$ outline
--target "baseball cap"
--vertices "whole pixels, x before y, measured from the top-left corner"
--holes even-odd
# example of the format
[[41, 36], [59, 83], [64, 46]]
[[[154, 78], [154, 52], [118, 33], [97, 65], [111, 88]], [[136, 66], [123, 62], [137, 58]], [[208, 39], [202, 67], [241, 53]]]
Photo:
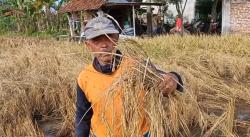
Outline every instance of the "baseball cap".
[[89, 20], [84, 29], [84, 33], [87, 40], [92, 39], [101, 35], [108, 34], [116, 34], [120, 32], [116, 29], [116, 28], [111, 20], [105, 17], [96, 17], [94, 18], [90, 20]]

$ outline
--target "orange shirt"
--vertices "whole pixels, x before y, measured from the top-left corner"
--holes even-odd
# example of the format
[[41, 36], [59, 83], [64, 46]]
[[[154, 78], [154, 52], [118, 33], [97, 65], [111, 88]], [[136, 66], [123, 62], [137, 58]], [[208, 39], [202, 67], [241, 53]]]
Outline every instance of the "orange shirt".
[[[81, 72], [78, 78], [78, 83], [80, 87], [85, 94], [89, 102], [91, 102], [92, 107], [93, 111], [93, 115], [91, 121], [91, 127], [94, 133], [98, 137], [108, 137], [106, 136], [122, 137], [123, 133], [122, 128], [122, 123], [123, 107], [122, 94], [118, 86], [115, 87], [117, 91], [115, 92], [109, 93], [109, 88], [113, 88], [112, 86], [121, 76], [124, 72], [130, 68], [132, 63], [124, 59], [116, 71], [109, 75], [96, 71], [93, 65], [89, 65], [85, 70]], [[140, 121], [141, 135], [145, 134], [148, 130], [147, 123], [145, 119], [145, 115], [141, 115], [143, 116], [138, 120]]]

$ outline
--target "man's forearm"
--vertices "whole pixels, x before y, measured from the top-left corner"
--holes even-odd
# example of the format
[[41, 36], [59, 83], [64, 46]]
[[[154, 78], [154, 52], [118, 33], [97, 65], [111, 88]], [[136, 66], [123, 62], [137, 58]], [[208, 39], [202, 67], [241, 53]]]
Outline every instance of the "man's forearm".
[[87, 120], [83, 118], [84, 112], [80, 107], [77, 107], [76, 113], [75, 124], [76, 137], [89, 137], [90, 129], [90, 120]]
[[84, 93], [81, 88], [77, 84], [77, 93], [76, 110], [75, 124], [75, 128], [76, 136], [79, 137], [89, 137], [90, 130], [91, 120], [93, 113], [93, 111], [91, 107], [91, 104], [87, 99]]

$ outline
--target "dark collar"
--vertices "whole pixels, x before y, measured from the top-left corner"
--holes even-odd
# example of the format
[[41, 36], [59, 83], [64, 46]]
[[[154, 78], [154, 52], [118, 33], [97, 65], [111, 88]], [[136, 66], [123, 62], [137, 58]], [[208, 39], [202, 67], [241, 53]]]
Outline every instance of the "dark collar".
[[[114, 56], [115, 59], [113, 60], [112, 61], [110, 64], [104, 66], [103, 67], [95, 57], [94, 59], [93, 64], [93, 68], [94, 67], [96, 71], [106, 74], [110, 74], [114, 71], [116, 70], [122, 59], [122, 57], [117, 55]], [[117, 49], [116, 54], [122, 55], [122, 53], [118, 50]], [[114, 62], [114, 66], [113, 64]]]

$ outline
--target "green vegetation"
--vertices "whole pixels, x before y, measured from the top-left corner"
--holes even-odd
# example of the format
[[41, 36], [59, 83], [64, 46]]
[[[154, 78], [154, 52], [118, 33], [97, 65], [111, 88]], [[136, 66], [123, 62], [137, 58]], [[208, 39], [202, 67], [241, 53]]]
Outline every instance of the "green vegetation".
[[59, 14], [58, 11], [59, 9], [66, 0], [26, 0], [2, 0], [4, 1], [0, 1], [0, 33], [5, 33], [12, 32], [30, 35], [36, 35], [41, 33], [44, 34], [51, 35], [49, 34], [61, 33], [67, 28], [68, 23], [67, 18], [65, 14]]

